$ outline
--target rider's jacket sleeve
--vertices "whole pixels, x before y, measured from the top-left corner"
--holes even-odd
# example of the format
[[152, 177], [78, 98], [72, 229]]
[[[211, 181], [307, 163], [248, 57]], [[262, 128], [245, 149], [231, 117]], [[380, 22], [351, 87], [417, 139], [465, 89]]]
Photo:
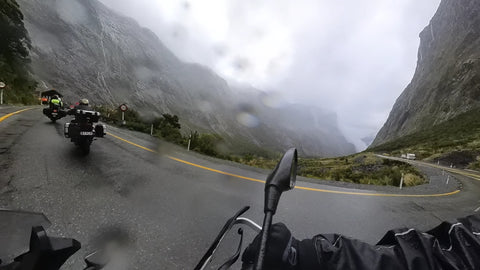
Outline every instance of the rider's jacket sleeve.
[[304, 240], [299, 245], [299, 269], [376, 269], [406, 269], [410, 270], [417, 269], [430, 269], [435, 270], [450, 269], [454, 270], [475, 269], [480, 269], [480, 215], [472, 215], [453, 222], [444, 222], [428, 232], [423, 232], [413, 229], [397, 229], [389, 231], [376, 245], [372, 245], [336, 234], [318, 235], [312, 239]]

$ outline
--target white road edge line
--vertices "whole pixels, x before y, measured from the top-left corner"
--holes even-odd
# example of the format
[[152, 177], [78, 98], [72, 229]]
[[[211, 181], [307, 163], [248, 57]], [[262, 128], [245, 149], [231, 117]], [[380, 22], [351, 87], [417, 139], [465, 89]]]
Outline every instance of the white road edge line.
[[480, 207], [479, 207], [475, 209], [474, 212], [478, 212], [480, 209]]

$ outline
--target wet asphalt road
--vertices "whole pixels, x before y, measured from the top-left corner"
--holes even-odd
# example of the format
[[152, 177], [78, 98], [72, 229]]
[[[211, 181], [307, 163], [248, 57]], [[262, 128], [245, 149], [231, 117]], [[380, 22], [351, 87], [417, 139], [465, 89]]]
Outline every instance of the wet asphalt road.
[[[43, 212], [53, 224], [48, 230], [49, 235], [72, 237], [82, 242], [82, 248], [68, 263], [64, 269], [83, 269], [82, 257], [104, 238], [112, 237], [120, 240], [126, 246], [125, 269], [191, 269], [201, 257], [226, 220], [244, 205], [252, 206], [246, 216], [260, 223], [262, 219], [263, 199], [263, 187], [261, 183], [221, 174], [172, 160], [169, 156], [211, 168], [252, 178], [264, 180], [268, 172], [224, 161], [204, 157], [152, 139], [146, 135], [110, 127], [109, 132], [160, 153], [153, 153], [127, 143], [111, 136], [94, 141], [89, 156], [83, 156], [68, 139], [63, 137], [63, 119], [53, 124], [37, 108], [13, 116], [0, 123], [0, 207], [4, 208]], [[311, 237], [316, 234], [334, 232], [357, 238], [373, 244], [381, 238], [386, 230], [397, 227], [411, 227], [427, 229], [439, 224], [441, 220], [450, 219], [475, 213], [480, 205], [480, 181], [456, 175], [461, 184], [452, 178], [448, 187], [441, 187], [451, 191], [461, 187], [461, 192], [450, 196], [434, 197], [409, 197], [365, 196], [329, 193], [298, 189], [284, 193], [273, 221], [285, 222], [297, 238]], [[368, 192], [345, 188], [297, 181], [298, 186], [347, 192]], [[428, 188], [398, 190], [391, 188], [380, 193], [418, 194], [422, 192], [429, 192]], [[232, 234], [221, 249], [221, 256], [228, 256], [234, 248]], [[439, 169], [428, 169], [428, 174], [434, 179], [443, 179]], [[0, 107], [0, 117], [19, 108]], [[430, 193], [436, 191], [443, 181], [438, 180], [432, 186]]]

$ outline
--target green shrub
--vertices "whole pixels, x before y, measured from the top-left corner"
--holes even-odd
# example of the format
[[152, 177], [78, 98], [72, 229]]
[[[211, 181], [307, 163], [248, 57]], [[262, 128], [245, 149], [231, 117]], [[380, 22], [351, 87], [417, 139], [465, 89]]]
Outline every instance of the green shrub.
[[200, 135], [197, 140], [194, 150], [198, 151], [205, 154], [212, 156], [218, 156], [218, 152], [217, 147], [218, 144], [224, 140], [218, 135], [214, 134], [200, 134]]

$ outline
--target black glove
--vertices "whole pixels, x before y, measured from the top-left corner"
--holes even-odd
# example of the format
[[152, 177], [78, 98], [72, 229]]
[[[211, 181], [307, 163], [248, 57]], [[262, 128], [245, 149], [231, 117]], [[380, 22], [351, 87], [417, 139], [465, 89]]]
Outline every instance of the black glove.
[[[292, 237], [291, 233], [284, 223], [277, 223], [272, 225], [266, 248], [266, 252], [264, 260], [264, 269], [295, 269], [298, 261], [298, 247], [299, 241]], [[242, 259], [244, 266], [254, 264], [259, 253], [261, 238], [261, 234], [258, 234], [250, 245], [246, 249], [243, 254]]]

